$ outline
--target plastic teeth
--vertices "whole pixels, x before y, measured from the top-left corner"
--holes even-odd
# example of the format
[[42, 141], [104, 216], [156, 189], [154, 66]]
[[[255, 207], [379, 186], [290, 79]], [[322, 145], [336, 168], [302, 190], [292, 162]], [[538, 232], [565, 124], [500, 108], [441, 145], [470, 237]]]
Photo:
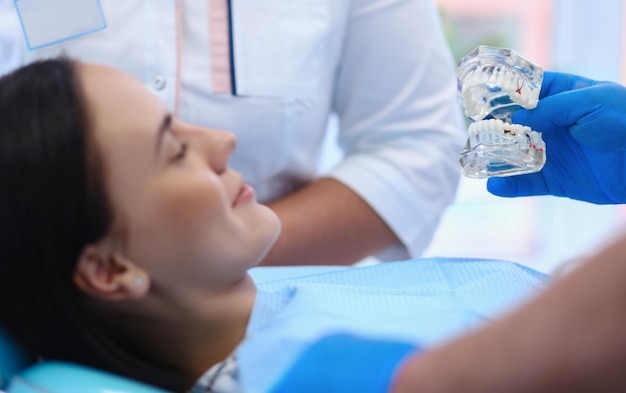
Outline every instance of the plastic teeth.
[[537, 104], [541, 85], [543, 78], [543, 69], [530, 62], [512, 50], [481, 45], [460, 60], [457, 67], [458, 95], [460, 101], [465, 110], [466, 116], [475, 121], [482, 120], [488, 116], [510, 122], [510, 114], [521, 107], [532, 110]]
[[524, 143], [528, 142], [531, 147], [545, 148], [545, 145], [541, 137], [541, 133], [534, 131], [529, 127], [516, 124], [511, 124], [495, 119], [490, 119], [471, 123], [468, 130], [469, 138], [477, 143], [497, 144], [518, 143]]
[[458, 97], [467, 117], [474, 121], [469, 127], [466, 147], [461, 153], [460, 162], [464, 176], [472, 178], [487, 178], [493, 176], [509, 176], [540, 171], [545, 163], [545, 146], [540, 133], [522, 125], [510, 124], [512, 113], [521, 108], [531, 109], [537, 106], [544, 71], [538, 66], [528, 61], [513, 50], [481, 45], [460, 60], [457, 67]]
[[542, 169], [545, 162], [545, 144], [541, 137], [541, 133], [534, 131], [528, 127], [519, 125], [511, 124], [495, 119], [490, 119], [477, 122], [471, 124], [468, 131], [469, 135], [466, 147], [461, 153], [460, 162], [464, 175], [471, 178], [487, 178], [493, 176], [509, 176], [536, 172]]
[[[481, 120], [495, 111], [503, 110], [503, 108], [518, 107], [529, 109], [536, 107], [538, 100], [539, 90], [521, 78], [518, 73], [505, 70], [501, 67], [486, 66], [470, 71], [466, 76], [460, 93], [465, 104], [465, 114], [473, 120]], [[490, 72], [486, 72], [490, 68], [494, 69]]]

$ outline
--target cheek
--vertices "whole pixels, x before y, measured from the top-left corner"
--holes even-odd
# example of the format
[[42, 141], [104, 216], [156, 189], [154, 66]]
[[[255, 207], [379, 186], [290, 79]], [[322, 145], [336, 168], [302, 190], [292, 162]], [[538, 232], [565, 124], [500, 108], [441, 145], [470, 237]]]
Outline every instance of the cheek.
[[147, 258], [167, 259], [176, 258], [197, 258], [201, 246], [211, 242], [211, 235], [219, 232], [219, 228], [225, 226], [225, 211], [228, 206], [223, 195], [210, 180], [185, 184], [179, 181], [162, 183], [155, 187], [150, 188], [136, 204], [136, 211], [130, 212], [135, 218], [131, 230], [131, 244], [132, 248]]
[[201, 237], [209, 231], [213, 231], [223, 225], [225, 211], [227, 207], [223, 195], [209, 184], [202, 183], [193, 187], [184, 187], [180, 185], [173, 185], [156, 197], [154, 207], [155, 221], [161, 224], [171, 236], [180, 237], [184, 240], [191, 240], [196, 237]]

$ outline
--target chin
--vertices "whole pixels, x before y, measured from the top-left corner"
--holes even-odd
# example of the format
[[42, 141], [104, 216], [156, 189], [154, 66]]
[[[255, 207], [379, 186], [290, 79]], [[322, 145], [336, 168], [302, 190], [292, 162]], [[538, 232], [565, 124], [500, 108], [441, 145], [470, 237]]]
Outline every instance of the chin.
[[248, 226], [251, 228], [255, 228], [256, 235], [254, 235], [257, 239], [250, 242], [255, 245], [256, 251], [251, 254], [257, 256], [254, 258], [250, 258], [250, 268], [257, 266], [269, 252], [272, 246], [276, 243], [281, 231], [282, 225], [277, 215], [268, 207], [264, 205], [261, 205], [265, 210], [261, 216], [257, 216], [253, 223], [249, 221]]
[[279, 218], [275, 212], [268, 207], [264, 206], [268, 211], [268, 217], [266, 218], [267, 222], [259, 223], [259, 225], [267, 226], [268, 241], [267, 239], [268, 245], [263, 257], [265, 256], [273, 244], [275, 243], [279, 236], [282, 228], [282, 224]]
[[266, 256], [269, 252], [271, 248], [275, 243], [280, 233], [281, 226], [280, 221], [277, 220], [276, 230], [272, 233], [268, 233], [268, 240], [264, 243], [265, 245], [257, 254], [258, 256], [250, 268], [257, 266]]

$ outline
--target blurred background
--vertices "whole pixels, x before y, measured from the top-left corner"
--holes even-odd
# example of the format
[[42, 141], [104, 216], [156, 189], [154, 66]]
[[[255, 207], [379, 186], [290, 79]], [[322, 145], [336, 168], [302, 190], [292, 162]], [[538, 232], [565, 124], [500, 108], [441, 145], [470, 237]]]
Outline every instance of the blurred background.
[[[603, 80], [610, 80], [622, 83], [626, 81], [626, 12], [624, 0], [528, 0], [524, 1], [502, 0], [437, 0], [445, 32], [456, 61], [480, 44], [512, 48], [525, 57], [545, 69], [565, 71]], [[510, 199], [494, 197], [486, 191], [486, 181], [463, 178], [455, 204], [449, 208], [425, 256], [470, 256], [508, 259], [548, 272], [558, 269], [563, 262], [581, 257], [593, 251], [624, 231], [626, 220], [626, 208], [619, 206], [594, 205], [555, 197], [538, 197]]]

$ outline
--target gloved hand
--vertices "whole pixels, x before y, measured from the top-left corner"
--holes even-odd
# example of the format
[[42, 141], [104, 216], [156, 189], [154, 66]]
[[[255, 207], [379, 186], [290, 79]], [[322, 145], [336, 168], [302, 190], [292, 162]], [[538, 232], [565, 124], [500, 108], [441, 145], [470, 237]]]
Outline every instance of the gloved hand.
[[409, 353], [417, 354], [420, 349], [412, 344], [361, 337], [342, 333], [334, 333], [322, 338], [303, 352], [272, 389], [270, 393], [311, 393], [315, 392], [334, 393], [356, 392], [363, 393], [377, 393], [388, 392], [393, 381], [395, 371]]
[[512, 123], [526, 125], [542, 133], [547, 155], [545, 166], [537, 173], [517, 176], [488, 179], [487, 188], [494, 195], [508, 197], [539, 195], [555, 195], [600, 204], [611, 204], [626, 203], [626, 87], [612, 82], [600, 82], [574, 75], [554, 72], [545, 72], [539, 102], [534, 110], [518, 110], [513, 114]]

